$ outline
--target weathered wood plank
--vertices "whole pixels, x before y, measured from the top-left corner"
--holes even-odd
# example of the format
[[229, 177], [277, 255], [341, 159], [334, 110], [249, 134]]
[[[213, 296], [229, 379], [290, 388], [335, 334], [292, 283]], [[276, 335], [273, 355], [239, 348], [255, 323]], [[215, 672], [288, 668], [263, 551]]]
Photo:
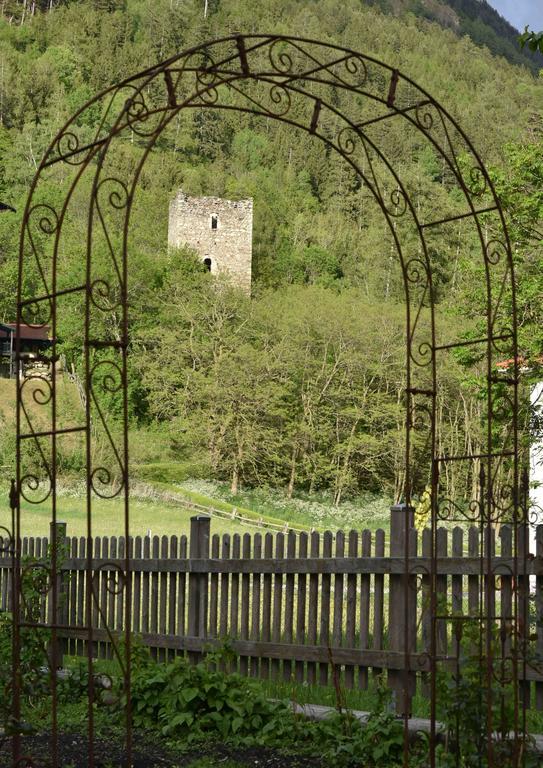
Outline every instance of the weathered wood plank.
[[[133, 569], [133, 608], [132, 617], [133, 631], [138, 634], [141, 630], [141, 571], [132, 565]], [[141, 536], [136, 536], [134, 543], [134, 560], [141, 558], [142, 552], [142, 540]]]
[[[431, 572], [430, 569], [426, 574], [422, 576], [422, 589], [421, 594], [422, 598], [421, 611], [422, 637], [421, 635], [422, 652], [427, 654], [430, 658], [432, 646], [432, 619]], [[422, 556], [430, 559], [432, 551], [432, 530], [426, 527], [422, 533]], [[426, 674], [422, 674], [422, 694], [428, 697], [430, 696], [430, 679]]]
[[[219, 636], [225, 638], [229, 633], [228, 617], [229, 603], [229, 573], [223, 572], [220, 577], [220, 608], [219, 631]], [[221, 553], [221, 558], [223, 561], [230, 558], [231, 548], [231, 539], [229, 534], [224, 534], [222, 538]]]
[[[362, 649], [368, 649], [369, 645], [370, 619], [370, 578], [369, 574], [362, 574], [360, 578], [360, 602], [359, 625], [359, 647]], [[364, 559], [371, 557], [371, 531], [366, 529], [362, 531], [361, 550], [361, 557]], [[359, 667], [358, 676], [358, 685], [360, 689], [366, 690], [368, 686], [368, 671], [366, 667]]]
[[[321, 605], [320, 628], [319, 638], [320, 644], [328, 650], [328, 654], [327, 663], [319, 663], [319, 681], [320, 685], [327, 685], [328, 681], [330, 656], [329, 649], [331, 644], [330, 629], [331, 586], [331, 577], [329, 573], [325, 573], [322, 577], [321, 584]], [[331, 558], [332, 553], [333, 537], [331, 531], [326, 531], [323, 536], [323, 558]]]
[[[158, 618], [159, 634], [165, 634], [167, 630], [168, 585], [168, 573], [161, 568], [159, 575], [159, 591]], [[160, 538], [160, 556], [162, 560], [170, 558], [169, 543], [169, 538], [164, 535]], [[158, 655], [159, 660], [165, 661], [168, 655], [161, 649]]]
[[[345, 643], [347, 647], [355, 647], [356, 618], [357, 594], [357, 574], [349, 574], [347, 578], [346, 613], [345, 638]], [[348, 556], [356, 559], [358, 554], [358, 533], [354, 530], [350, 530], [348, 540]], [[354, 667], [350, 666], [345, 666], [345, 686], [349, 689], [354, 688]]]
[[[373, 624], [374, 629], [373, 636], [373, 650], [381, 650], [383, 646], [384, 622], [384, 576], [380, 573], [374, 575], [374, 601]], [[384, 530], [378, 529], [375, 533], [375, 557], [383, 557], [385, 549], [385, 535]], [[375, 677], [381, 674], [382, 670], [379, 666], [373, 666], [372, 675]]]
[[[150, 607], [149, 603], [150, 597], [150, 571], [142, 569], [143, 574], [142, 579], [142, 632], [148, 633], [150, 628], [149, 625]], [[147, 534], [143, 540], [143, 562], [151, 556], [151, 542], [150, 538]], [[135, 562], [133, 567], [140, 569], [139, 567]]]
[[[344, 574], [339, 573], [334, 576], [333, 603], [332, 645], [335, 648], [341, 647], [343, 640], [343, 621], [344, 599]], [[336, 533], [336, 544], [335, 551], [336, 559], [341, 560], [345, 557], [345, 533], [341, 530]], [[333, 662], [332, 671], [334, 683], [337, 691], [341, 678], [341, 666], [334, 661], [332, 652], [330, 656]]]
[[[272, 642], [276, 644], [280, 643], [282, 638], [282, 618], [283, 578], [281, 573], [277, 571], [274, 577], [273, 604], [273, 613]], [[279, 563], [284, 556], [284, 536], [281, 532], [276, 535], [276, 548], [275, 550], [276, 556], [275, 558]], [[271, 663], [271, 673], [274, 680], [280, 679], [280, 661], [274, 658]]]
[[[67, 616], [67, 622], [73, 626], [77, 626], [77, 587], [78, 571], [70, 571], [68, 577], [69, 602]], [[69, 552], [71, 558], [77, 559], [79, 555], [78, 548], [78, 541], [77, 537], [71, 537], [70, 541]], [[75, 639], [66, 649], [68, 653], [72, 655], [77, 653], [77, 642]], [[33, 558], [35, 549], [33, 537], [30, 543], [29, 554]]]
[[[295, 581], [295, 577], [293, 572], [286, 575], [285, 598], [284, 633], [284, 639], [286, 643], [293, 643], [293, 638], [294, 595]], [[297, 537], [295, 532], [289, 531], [287, 535], [287, 558], [294, 559], [296, 555], [296, 541]], [[284, 660], [283, 665], [283, 678], [285, 682], [290, 682], [292, 678], [293, 667], [291, 660]]]
[[[95, 550], [99, 556], [103, 556], [104, 560], [104, 564], [100, 570], [94, 572], [95, 574], [93, 581], [96, 585], [96, 590], [93, 596], [93, 610], [94, 614], [93, 621], [93, 625], [101, 629], [107, 626], [108, 614], [108, 591], [107, 587], [108, 577], [107, 568], [109, 549], [109, 539], [105, 537], [95, 537]], [[104, 658], [106, 651], [106, 646], [102, 643], [97, 643], [97, 657]]]
[[[531, 632], [530, 621], [530, 586], [528, 577], [520, 575], [517, 582], [518, 616], [518, 625], [520, 632], [520, 636], [518, 639], [522, 647], [523, 642], [529, 645], [529, 637]], [[518, 563], [525, 563], [529, 555], [529, 525], [520, 524], [517, 528], [517, 547]], [[531, 705], [531, 684], [525, 680], [520, 683], [520, 699], [519, 706], [523, 706], [529, 709]]]
[[[505, 657], [510, 656], [512, 644], [511, 629], [513, 625], [513, 591], [512, 586], [513, 578], [513, 574], [508, 575], [504, 573], [499, 577], [500, 585], [500, 601], [501, 625], [503, 641], [503, 653]], [[503, 525], [500, 530], [501, 550], [501, 554], [510, 557], [513, 551], [512, 530], [510, 526]]]
[[[307, 643], [313, 645], [317, 645], [318, 627], [319, 587], [319, 578], [318, 574], [311, 574], [309, 578], [309, 595]], [[320, 546], [320, 535], [315, 531], [311, 532], [310, 557], [314, 559], [319, 558]], [[307, 665], [307, 680], [310, 685], [315, 685], [317, 678], [316, 674], [317, 670], [315, 663], [309, 662]]]
[[[239, 639], [239, 566], [237, 570], [232, 571], [231, 584], [230, 622], [230, 637]], [[241, 541], [239, 534], [234, 534], [232, 542], [232, 559], [231, 563], [240, 565]], [[231, 666], [231, 671], [237, 671], [237, 662], [233, 662]]]
[[[150, 632], [154, 634], [158, 633], [159, 597], [159, 571], [160, 539], [158, 535], [153, 535], [151, 543], [151, 555], [153, 559], [157, 564], [157, 568], [151, 572], [150, 591], [150, 604], [149, 608], [150, 620]], [[158, 659], [158, 649], [156, 649], [153, 655]]]
[[[271, 642], [271, 618], [272, 596], [272, 576], [266, 573], [263, 577], [262, 614], [262, 625], [261, 640], [267, 642]], [[273, 535], [269, 532], [265, 534], [264, 545], [264, 558], [271, 558], [273, 555]], [[260, 676], [264, 679], [268, 679], [270, 675], [270, 660], [267, 658], [262, 658], [260, 666]]]
[[[77, 599], [76, 622], [76, 626], [81, 627], [87, 622], [85, 611], [86, 593], [86, 584], [87, 574], [85, 570], [77, 572]], [[78, 544], [78, 556], [84, 563], [86, 556], [86, 537], [80, 537]], [[78, 655], [83, 655], [85, 652], [85, 643], [77, 639], [75, 648]]]
[[[111, 632], [115, 632], [117, 628], [115, 622], [116, 616], [115, 612], [116, 602], [116, 595], [119, 577], [116, 569], [109, 567], [105, 573], [108, 605], [107, 616], [107, 625]], [[116, 535], [109, 538], [110, 552], [110, 567], [115, 561], [118, 568], [122, 567], [117, 563], [118, 557], [118, 541]], [[158, 628], [156, 626], [150, 630], [156, 632]], [[104, 540], [101, 545], [104, 546]]]
[[[250, 604], [250, 573], [244, 572], [241, 579], [241, 613], [240, 638], [243, 640], [249, 640]], [[242, 540], [242, 559], [247, 562], [251, 560], [251, 534], [245, 533]], [[239, 662], [241, 675], [248, 675], [249, 661], [246, 656], [242, 656]]]
[[[479, 531], [475, 526], [469, 527], [468, 538], [468, 549], [469, 557], [474, 561], [480, 563], [478, 568], [472, 575], [466, 570], [468, 574], [468, 608], [470, 617], [479, 615], [479, 596], [479, 575], [481, 570], [479, 546]], [[442, 570], [438, 563], [437, 570]]]
[[[179, 573], [177, 600], [177, 634], [181, 636], [185, 635], [186, 629], [186, 606], [187, 596], [186, 573]], [[179, 555], [180, 559], [187, 557], [188, 544], [186, 535], [181, 535], [179, 542]]]
[[[172, 635], [176, 634], [177, 629], [176, 624], [177, 589], [177, 574], [170, 571], [168, 586], [168, 633]], [[169, 548], [170, 558], [175, 559], [178, 555], [179, 545], [179, 541], [177, 536], [171, 534], [169, 542]], [[174, 653], [170, 650], [168, 657], [170, 661], [173, 657]]]
[[[258, 573], [254, 573], [252, 578], [251, 617], [251, 626], [250, 639], [256, 641], [260, 640], [261, 602], [261, 575]], [[260, 533], [256, 533], [253, 542], [253, 560], [258, 561], [262, 556], [262, 537]], [[252, 677], [257, 677], [259, 673], [259, 657], [251, 657], [249, 661], [249, 672]]]
[[[451, 580], [452, 582], [451, 588], [452, 596], [452, 611], [454, 615], [459, 616], [463, 614], [463, 575], [453, 575]], [[452, 555], [455, 557], [463, 557], [463, 540], [464, 530], [457, 525], [453, 530], [452, 535]]]
[[[297, 593], [296, 618], [296, 644], [301, 645], [305, 644], [306, 621], [307, 574], [301, 574], [298, 576]], [[308, 534], [304, 532], [299, 535], [298, 548], [298, 557], [301, 559], [306, 559], [308, 555]], [[295, 665], [295, 678], [298, 683], [304, 682], [304, 661], [298, 661]]]
[[[208, 633], [209, 637], [214, 638], [218, 637], [218, 601], [219, 573], [211, 573], [209, 581], [209, 620]], [[214, 534], [211, 540], [211, 555], [212, 559], [218, 559], [220, 551], [220, 535]]]

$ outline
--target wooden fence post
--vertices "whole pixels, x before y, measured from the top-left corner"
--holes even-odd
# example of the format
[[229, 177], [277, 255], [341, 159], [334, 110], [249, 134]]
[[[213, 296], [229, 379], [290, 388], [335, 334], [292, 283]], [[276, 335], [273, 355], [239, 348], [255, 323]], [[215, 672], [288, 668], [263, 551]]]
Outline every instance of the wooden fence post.
[[56, 572], [52, 575], [48, 603], [48, 623], [56, 627], [52, 631], [52, 637], [49, 648], [52, 670], [58, 669], [63, 666], [63, 652], [66, 641], [58, 638], [56, 626], [66, 624], [67, 596], [67, 587], [66, 582], [61, 572], [62, 563], [66, 555], [65, 547], [67, 535], [67, 526], [65, 522], [57, 521], [56, 523], [50, 522], [50, 542], [51, 558], [53, 558], [53, 547], [56, 547]]
[[[416, 651], [416, 577], [407, 573], [389, 576], [389, 614], [388, 637], [390, 650], [402, 653], [412, 653]], [[414, 508], [401, 504], [391, 507], [390, 532], [390, 556], [399, 559], [405, 558], [406, 536], [409, 547], [409, 556], [413, 558], [413, 549], [411, 543], [411, 532], [414, 526]], [[401, 670], [389, 670], [387, 678], [389, 687], [393, 690], [395, 697], [395, 706], [398, 714], [411, 715], [411, 700], [415, 692], [416, 682], [416, 674], [403, 669]]]
[[[188, 636], [195, 638], [205, 639], [207, 635], [208, 574], [189, 572], [188, 618]], [[189, 551], [189, 559], [208, 559], [210, 547], [210, 517], [204, 516], [193, 516], [191, 520]], [[197, 663], [202, 657], [201, 652], [194, 651], [188, 653], [189, 660], [193, 663]]]

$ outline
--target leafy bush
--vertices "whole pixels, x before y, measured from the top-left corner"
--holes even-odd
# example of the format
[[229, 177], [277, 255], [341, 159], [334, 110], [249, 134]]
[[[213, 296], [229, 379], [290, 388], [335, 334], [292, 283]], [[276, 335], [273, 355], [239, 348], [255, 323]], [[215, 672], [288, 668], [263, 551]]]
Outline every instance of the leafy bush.
[[293, 712], [289, 702], [271, 701], [265, 697], [258, 683], [239, 676], [216, 671], [218, 655], [211, 655], [206, 663], [192, 666], [182, 658], [167, 664], [148, 664], [140, 667], [132, 679], [132, 706], [135, 726], [159, 729], [164, 736], [191, 742], [215, 736], [231, 742], [289, 748], [319, 755], [336, 768], [374, 768], [385, 765], [390, 768], [401, 765], [403, 750], [403, 728], [401, 723], [388, 709], [386, 700], [389, 694], [384, 688], [379, 691], [375, 711], [370, 713], [367, 723], [362, 724], [348, 712], [338, 712], [318, 723]]
[[218, 734], [224, 739], [233, 738], [249, 741], [258, 733], [262, 736], [287, 734], [291, 726], [291, 716], [285, 704], [268, 701], [251, 682], [237, 675], [228, 675], [212, 670], [205, 664], [190, 665], [186, 660], [179, 658], [172, 662], [141, 669], [134, 677], [132, 684], [132, 705], [135, 725], [143, 727], [158, 727], [165, 736], [181, 738], [191, 742], [209, 734]]

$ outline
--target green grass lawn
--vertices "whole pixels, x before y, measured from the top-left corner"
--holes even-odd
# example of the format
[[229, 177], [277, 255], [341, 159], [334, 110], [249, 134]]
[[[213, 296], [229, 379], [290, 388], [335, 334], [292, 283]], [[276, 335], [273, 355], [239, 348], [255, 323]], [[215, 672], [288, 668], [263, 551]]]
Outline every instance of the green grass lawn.
[[[130, 505], [130, 533], [134, 536], [145, 536], [150, 530], [152, 535], [188, 535], [190, 530], [190, 518], [197, 513], [177, 503], [158, 499], [133, 498]], [[122, 499], [104, 500], [95, 497], [92, 506], [92, 535], [109, 536], [117, 536], [124, 535], [124, 505]], [[57, 505], [57, 519], [66, 522], [68, 535], [73, 536], [84, 536], [87, 532], [87, 518], [86, 501], [83, 495], [60, 495]], [[48, 501], [42, 504], [34, 505], [23, 502], [21, 506], [21, 532], [23, 536], [48, 536], [51, 517], [51, 505]], [[236, 521], [217, 517], [212, 519], [211, 534], [237, 533], [254, 532], [255, 528], [243, 525]], [[0, 489], [0, 525], [10, 528], [11, 514], [8, 501], [9, 488], [3, 485]]]

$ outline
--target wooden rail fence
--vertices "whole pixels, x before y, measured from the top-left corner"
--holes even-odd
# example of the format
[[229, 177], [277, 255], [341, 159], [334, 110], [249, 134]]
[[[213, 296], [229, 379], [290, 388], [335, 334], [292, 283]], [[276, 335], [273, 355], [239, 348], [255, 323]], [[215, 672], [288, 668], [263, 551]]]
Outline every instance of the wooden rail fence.
[[[431, 631], [429, 604], [431, 533], [408, 528], [410, 558], [407, 590], [405, 582], [405, 508], [393, 507], [388, 544], [384, 530], [314, 533], [210, 535], [210, 518], [199, 516], [191, 519], [191, 536], [135, 537], [128, 540], [131, 563], [128, 581], [123, 573], [127, 543], [123, 537], [96, 537], [92, 543], [92, 618], [95, 657], [111, 656], [111, 640], [124, 630], [128, 595], [132, 629], [160, 660], [181, 652], [197, 660], [208, 647], [228, 641], [238, 657], [232, 666], [243, 675], [327, 686], [339, 676], [344, 687], [366, 689], [372, 677], [386, 670], [390, 687], [401, 691], [407, 662], [411, 692], [427, 693]], [[519, 558], [515, 585], [512, 530], [507, 525], [483, 533], [476, 527], [440, 528], [437, 535], [438, 563], [437, 595], [442, 617], [437, 620], [437, 652], [441, 663], [448, 664], [455, 655], [454, 618], [476, 616], [484, 599], [484, 610], [505, 628], [519, 594], [531, 594], [525, 620], [533, 649], [543, 660], [543, 525], [537, 529], [537, 552], [527, 558], [525, 570]], [[86, 538], [66, 537], [62, 524], [58, 532], [63, 538], [61, 575], [58, 580], [61, 599], [57, 620], [64, 651], [71, 654], [86, 653], [87, 631], [85, 627], [88, 556]], [[534, 708], [543, 709], [543, 671], [535, 664], [524, 666], [521, 684], [525, 703]], [[48, 558], [48, 538], [24, 538], [21, 545], [26, 570]], [[0, 552], [0, 610], [11, 610], [11, 558]], [[481, 575], [482, 555], [485, 546], [492, 546], [491, 570]], [[47, 593], [40, 608], [41, 621], [52, 621]]]

